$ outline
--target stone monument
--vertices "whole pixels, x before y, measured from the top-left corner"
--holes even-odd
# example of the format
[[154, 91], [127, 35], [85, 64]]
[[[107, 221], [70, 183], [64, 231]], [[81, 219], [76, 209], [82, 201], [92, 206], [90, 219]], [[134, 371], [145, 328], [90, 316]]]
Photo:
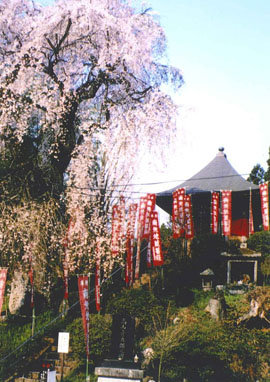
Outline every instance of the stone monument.
[[112, 329], [112, 336], [110, 358], [105, 360], [100, 367], [95, 367], [95, 373], [98, 377], [98, 382], [116, 382], [121, 380], [121, 382], [141, 382], [143, 379], [143, 370], [140, 369], [140, 363], [138, 362], [138, 358], [134, 353], [135, 319], [127, 314], [119, 314], [113, 316]]

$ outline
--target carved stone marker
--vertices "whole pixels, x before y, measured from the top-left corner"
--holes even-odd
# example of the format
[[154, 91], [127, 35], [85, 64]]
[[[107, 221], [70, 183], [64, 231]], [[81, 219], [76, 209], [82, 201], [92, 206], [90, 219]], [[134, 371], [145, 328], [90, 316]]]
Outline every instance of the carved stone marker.
[[142, 382], [144, 374], [144, 370], [140, 370], [140, 364], [134, 361], [134, 345], [135, 323], [135, 319], [129, 315], [125, 314], [113, 315], [112, 330], [112, 336], [110, 356], [111, 359], [105, 360], [100, 367], [95, 367], [95, 373], [98, 377], [98, 382]]
[[134, 356], [133, 352], [134, 344], [135, 319], [128, 315], [113, 315], [112, 330], [111, 355], [111, 359], [124, 360], [133, 360]]
[[223, 292], [218, 290], [214, 297], [209, 300], [208, 304], [205, 309], [205, 311], [210, 313], [211, 317], [216, 321], [220, 321], [224, 319], [226, 312], [226, 304]]

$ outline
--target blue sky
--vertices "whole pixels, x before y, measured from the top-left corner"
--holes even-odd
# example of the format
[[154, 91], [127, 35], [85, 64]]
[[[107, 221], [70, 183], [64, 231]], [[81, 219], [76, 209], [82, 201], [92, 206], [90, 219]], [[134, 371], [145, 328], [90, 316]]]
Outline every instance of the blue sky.
[[269, 106], [270, 94], [270, 1], [255, 0], [149, 0], [148, 2], [159, 15], [161, 24], [166, 31], [170, 64], [181, 69], [186, 83], [178, 95], [174, 97], [180, 108], [178, 124], [179, 132], [176, 151], [160, 180], [185, 179], [193, 175], [214, 158], [220, 146], [224, 147], [229, 161], [240, 174], [248, 174], [255, 164], [260, 163], [266, 170], [270, 140], [270, 110]]
[[[231, 164], [241, 174], [248, 174], [256, 163], [260, 163], [266, 170], [270, 140], [270, 110], [269, 106], [270, 94], [270, 0], [149, 0], [144, 3], [157, 12], [168, 39], [168, 58], [170, 64], [181, 69], [186, 83], [174, 97], [175, 101], [179, 106], [178, 135], [173, 145], [167, 149], [169, 153], [167, 162], [157, 162], [154, 168], [148, 164], [148, 157], [143, 163], [143, 170], [138, 177], [138, 182], [164, 182], [150, 191], [156, 192], [177, 185], [167, 181], [188, 179], [212, 160], [218, 151], [219, 147], [223, 146]], [[39, 0], [44, 4], [53, 2], [51, 0]]]

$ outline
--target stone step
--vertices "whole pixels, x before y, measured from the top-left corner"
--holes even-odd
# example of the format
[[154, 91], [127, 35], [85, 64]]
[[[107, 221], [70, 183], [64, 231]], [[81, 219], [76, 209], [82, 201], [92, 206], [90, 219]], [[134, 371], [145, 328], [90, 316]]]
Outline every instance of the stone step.
[[[41, 353], [40, 364], [42, 370], [46, 371], [46, 367], [42, 367], [43, 364], [47, 365], [48, 364], [50, 365], [50, 369], [56, 371], [56, 380], [59, 381], [61, 380], [61, 369], [62, 361], [61, 359], [62, 355], [57, 352], [57, 345], [50, 345], [50, 347], [46, 349], [44, 353]], [[30, 371], [27, 377], [20, 377], [15, 379], [14, 382], [39, 382], [42, 371]], [[71, 371], [74, 366], [74, 362], [71, 358], [70, 353], [64, 355], [64, 359], [63, 376], [67, 376]], [[53, 339], [48, 339], [51, 341], [47, 341], [52, 343]]]
[[43, 357], [43, 359], [47, 359], [50, 360], [48, 359], [54, 360], [59, 358], [59, 353], [51, 351], [47, 352], [43, 355], [42, 359]]
[[[63, 375], [67, 375], [71, 370], [71, 367], [69, 366], [64, 366], [63, 369]], [[56, 373], [61, 373], [61, 366], [57, 366], [55, 367]]]
[[40, 372], [38, 371], [31, 371], [29, 374], [29, 378], [36, 380], [39, 380]]

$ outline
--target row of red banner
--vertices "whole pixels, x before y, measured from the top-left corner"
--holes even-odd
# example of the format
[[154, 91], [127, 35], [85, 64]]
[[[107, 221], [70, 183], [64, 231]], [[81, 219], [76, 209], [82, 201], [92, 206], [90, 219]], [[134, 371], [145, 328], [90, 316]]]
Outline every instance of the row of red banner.
[[[189, 239], [194, 237], [194, 230], [192, 214], [192, 207], [191, 196], [185, 194], [185, 189], [181, 188], [173, 192], [172, 220], [173, 236], [175, 238], [183, 237]], [[225, 236], [230, 236], [232, 231], [232, 190], [223, 190], [220, 192], [212, 192], [211, 197], [211, 234], [218, 234], [219, 218], [219, 211], [221, 207], [221, 224], [222, 234]], [[265, 230], [269, 230], [269, 191], [268, 182], [259, 186], [260, 188], [261, 205], [263, 228]], [[252, 205], [252, 193], [250, 189], [249, 210], [249, 221], [248, 227], [249, 235], [254, 234], [254, 227]], [[221, 206], [220, 205], [220, 197], [221, 199]]]
[[[112, 256], [116, 256], [120, 253], [121, 247], [121, 242], [125, 241], [126, 259], [126, 266], [125, 279], [127, 285], [132, 285], [134, 277], [138, 280], [139, 274], [141, 251], [141, 243], [143, 239], [148, 241], [147, 261], [147, 265], [151, 266], [153, 261], [153, 266], [158, 266], [163, 264], [163, 256], [161, 246], [160, 230], [157, 211], [155, 211], [156, 199], [156, 194], [148, 194], [140, 199], [139, 205], [135, 203], [130, 205], [127, 214], [127, 228], [125, 225], [125, 204], [123, 196], [120, 200], [119, 204], [113, 206], [112, 219], [112, 229], [111, 248]], [[136, 228], [136, 220], [137, 222], [137, 248], [135, 269], [133, 269], [134, 248]], [[126, 236], [125, 233], [125, 228], [126, 228]]]
[[172, 217], [173, 237], [176, 238], [183, 237], [187, 239], [192, 239], [194, 236], [194, 228], [192, 212], [192, 205], [191, 196], [186, 194], [184, 187], [176, 190], [173, 194], [173, 202]]

